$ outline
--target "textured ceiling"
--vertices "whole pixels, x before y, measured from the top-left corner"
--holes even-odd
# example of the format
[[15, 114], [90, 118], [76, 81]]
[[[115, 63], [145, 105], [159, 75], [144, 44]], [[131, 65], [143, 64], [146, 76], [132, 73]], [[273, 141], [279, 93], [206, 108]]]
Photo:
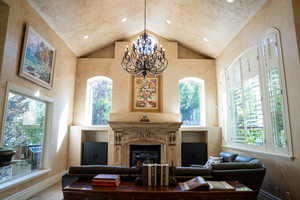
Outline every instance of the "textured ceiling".
[[[175, 40], [196, 51], [215, 58], [238, 33], [248, 21], [267, 0], [236, 0], [231, 4], [226, 2], [226, 0], [147, 0], [147, 29], [170, 40]], [[111, 43], [116, 40], [127, 38], [142, 31], [143, 30], [144, 8], [144, 0], [39, 0], [27, 0], [70, 47], [77, 56], [81, 56], [103, 47]], [[127, 22], [120, 22], [123, 17], [127, 18]], [[88, 35], [89, 39], [83, 39], [83, 35]], [[208, 43], [203, 40], [204, 36], [208, 39]], [[165, 23], [167, 19], [171, 21], [171, 24]]]

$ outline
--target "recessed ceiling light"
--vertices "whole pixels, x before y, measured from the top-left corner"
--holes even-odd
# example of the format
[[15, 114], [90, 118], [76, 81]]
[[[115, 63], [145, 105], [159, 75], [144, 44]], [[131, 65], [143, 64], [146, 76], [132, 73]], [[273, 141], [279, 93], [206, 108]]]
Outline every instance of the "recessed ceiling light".
[[225, 0], [229, 3], [234, 3], [235, 0]]
[[209, 41], [208, 38], [204, 37], [203, 40], [203, 41], [208, 42]]
[[170, 24], [171, 22], [168, 18], [166, 21], [167, 24]]
[[121, 21], [123, 22], [126, 22], [127, 20], [126, 16], [124, 19], [123, 17]]
[[82, 37], [85, 39], [88, 39], [89, 37], [90, 36], [86, 35]]

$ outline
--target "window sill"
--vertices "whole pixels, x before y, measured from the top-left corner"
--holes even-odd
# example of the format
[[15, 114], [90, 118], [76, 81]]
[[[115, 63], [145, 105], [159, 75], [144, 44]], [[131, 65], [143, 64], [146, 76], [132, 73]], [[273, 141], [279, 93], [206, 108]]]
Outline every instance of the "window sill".
[[20, 185], [31, 180], [46, 174], [50, 172], [52, 170], [50, 169], [43, 169], [29, 174], [24, 176], [19, 177], [0, 184], [0, 192], [6, 191], [7, 190], [18, 185]]
[[216, 126], [212, 127], [202, 126], [183, 126], [179, 129], [182, 131], [208, 131], [210, 127], [211, 128], [220, 128]]
[[263, 155], [264, 156], [280, 158], [288, 160], [293, 160], [296, 158], [292, 155], [290, 155], [275, 153], [267, 152], [250, 149], [248, 149], [241, 147], [239, 147], [231, 145], [222, 145], [223, 148], [231, 149], [246, 152], [257, 154]]
[[98, 126], [94, 125], [95, 126], [91, 125], [89, 126], [81, 126], [81, 130], [88, 131], [108, 131], [109, 126], [108, 125], [106, 126], [100, 126], [96, 125]]

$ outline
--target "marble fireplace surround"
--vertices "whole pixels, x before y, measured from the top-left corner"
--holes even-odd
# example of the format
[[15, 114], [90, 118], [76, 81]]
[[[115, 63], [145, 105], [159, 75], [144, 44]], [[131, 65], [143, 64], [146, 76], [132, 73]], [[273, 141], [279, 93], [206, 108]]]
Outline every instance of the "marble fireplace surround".
[[109, 161], [111, 165], [122, 166], [129, 166], [130, 160], [130, 145], [161, 145], [161, 163], [167, 163], [171, 164], [180, 165], [181, 161], [180, 157], [181, 147], [181, 140], [179, 132], [180, 127], [182, 123], [180, 122], [172, 122], [168, 121], [162, 122], [156, 122], [122, 121], [110, 121], [109, 124], [111, 128], [111, 133], [109, 133], [111, 143], [109, 143], [109, 149], [107, 150], [111, 152], [112, 157]]

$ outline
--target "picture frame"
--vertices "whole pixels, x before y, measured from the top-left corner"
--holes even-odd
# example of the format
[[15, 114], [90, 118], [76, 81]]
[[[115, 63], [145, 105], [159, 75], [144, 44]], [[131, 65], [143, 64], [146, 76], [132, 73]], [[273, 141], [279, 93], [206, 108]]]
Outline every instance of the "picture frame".
[[53, 87], [53, 83], [54, 69], [55, 63], [56, 49], [46, 40], [30, 25], [26, 23], [26, 29], [25, 34], [22, 54], [19, 71], [19, 76], [24, 78], [39, 85], [48, 89], [50, 89]]
[[132, 79], [132, 111], [135, 112], [161, 112], [161, 81], [162, 77], [160, 76], [150, 76], [145, 79], [143, 78], [145, 77], [139, 77], [133, 76]]

